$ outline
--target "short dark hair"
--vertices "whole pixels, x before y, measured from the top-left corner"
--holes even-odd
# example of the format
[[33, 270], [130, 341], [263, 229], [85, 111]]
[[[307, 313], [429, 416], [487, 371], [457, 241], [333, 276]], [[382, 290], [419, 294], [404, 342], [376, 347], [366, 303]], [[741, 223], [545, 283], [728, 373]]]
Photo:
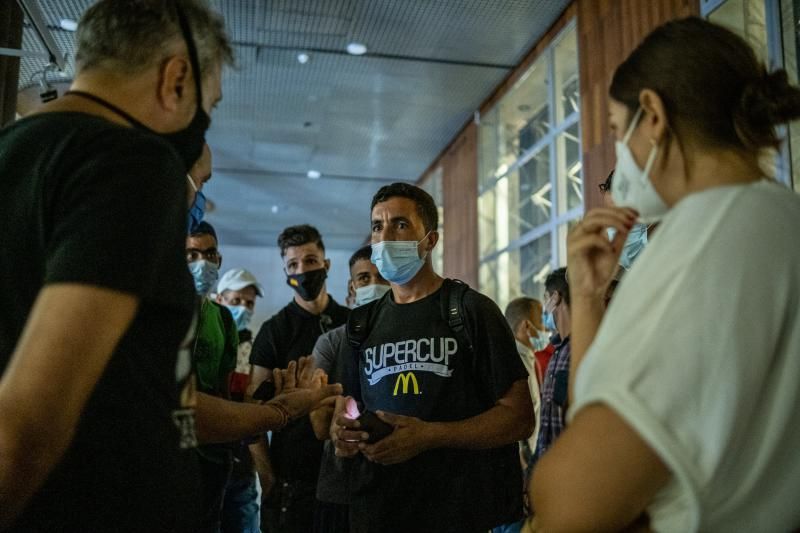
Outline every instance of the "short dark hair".
[[189, 235], [191, 237], [200, 237], [205, 235], [209, 235], [214, 238], [215, 242], [219, 243], [216, 232], [212, 225], [205, 221], [201, 221]]
[[566, 304], [570, 306], [570, 292], [566, 274], [567, 270], [565, 267], [557, 269], [549, 274], [545, 280], [545, 290], [550, 293], [557, 292], [561, 295]]
[[300, 246], [311, 243], [316, 244], [324, 253], [325, 249], [320, 232], [313, 226], [306, 224], [286, 227], [278, 237], [277, 244], [280, 249], [281, 257], [284, 257], [287, 249], [291, 247]]
[[349, 262], [349, 268], [353, 268], [357, 261], [364, 260], [371, 261], [371, 256], [372, 250], [371, 245], [366, 245], [358, 250], [350, 257]]
[[197, 50], [199, 67], [204, 78], [212, 66], [233, 63], [233, 53], [222, 17], [210, 9], [205, 0], [99, 0], [86, 11], [80, 21], [76, 35], [77, 50], [75, 59], [78, 71], [101, 67], [120, 72], [138, 72], [160, 62], [167, 57], [171, 42], [183, 38], [176, 8], [177, 5], [186, 17]]
[[409, 199], [415, 202], [418, 214], [422, 221], [426, 232], [437, 231], [439, 222], [438, 217], [438, 209], [431, 195], [419, 187], [407, 183], [397, 182], [382, 187], [377, 191], [372, 200], [370, 211], [378, 204], [386, 201], [394, 197], [400, 197]]
[[505, 310], [505, 317], [512, 330], [516, 331], [517, 327], [525, 320], [529, 320], [533, 312], [538, 307], [541, 313], [542, 303], [536, 299], [528, 297], [520, 297], [511, 301], [507, 306]]
[[780, 142], [775, 130], [776, 125], [800, 117], [800, 90], [789, 83], [786, 71], [782, 68], [769, 73], [746, 40], [722, 26], [697, 17], [690, 17], [665, 23], [651, 32], [615, 71], [609, 91], [610, 96], [627, 107], [632, 115], [639, 107], [639, 95], [644, 88], [654, 90], [663, 101], [668, 123], [682, 145], [690, 138], [702, 144], [739, 149], [755, 155], [763, 148], [777, 148]]

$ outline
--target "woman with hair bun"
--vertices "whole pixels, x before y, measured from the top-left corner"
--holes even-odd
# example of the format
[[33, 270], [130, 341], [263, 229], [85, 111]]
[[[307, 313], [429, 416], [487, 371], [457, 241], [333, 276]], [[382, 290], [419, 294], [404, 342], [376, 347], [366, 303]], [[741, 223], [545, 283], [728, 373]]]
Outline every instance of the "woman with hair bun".
[[[569, 426], [537, 465], [530, 487], [538, 525], [545, 531], [618, 530], [642, 526], [658, 531], [790, 531], [800, 527], [800, 242], [800, 196], [772, 180], [764, 164], [780, 145], [775, 126], [800, 118], [800, 90], [789, 83], [784, 70], [768, 73], [745, 41], [728, 30], [696, 17], [666, 23], [652, 32], [616, 70], [610, 89], [609, 118], [616, 141], [617, 163], [612, 192], [617, 207], [594, 209], [571, 231], [568, 244], [568, 274], [572, 297], [572, 357]], [[604, 317], [602, 302], [630, 228], [637, 222], [660, 222], [659, 230], [620, 285]], [[607, 236], [608, 227], [617, 229], [612, 241]]]

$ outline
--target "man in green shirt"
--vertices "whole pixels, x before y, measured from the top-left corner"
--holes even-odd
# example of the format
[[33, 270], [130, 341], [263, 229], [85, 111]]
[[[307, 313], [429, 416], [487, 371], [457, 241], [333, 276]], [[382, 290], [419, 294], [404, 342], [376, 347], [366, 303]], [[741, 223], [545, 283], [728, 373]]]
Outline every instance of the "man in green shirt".
[[[198, 328], [192, 351], [198, 391], [228, 399], [230, 374], [235, 370], [238, 345], [238, 332], [230, 310], [206, 297], [216, 284], [222, 259], [217, 247], [218, 243], [215, 229], [206, 222], [201, 222], [186, 239], [186, 256], [197, 294], [201, 298]], [[206, 513], [203, 521], [204, 531], [219, 531], [221, 509], [224, 492], [231, 471], [233, 446], [229, 444], [207, 444], [197, 447], [204, 484], [203, 508]], [[190, 173], [198, 171], [199, 161]]]

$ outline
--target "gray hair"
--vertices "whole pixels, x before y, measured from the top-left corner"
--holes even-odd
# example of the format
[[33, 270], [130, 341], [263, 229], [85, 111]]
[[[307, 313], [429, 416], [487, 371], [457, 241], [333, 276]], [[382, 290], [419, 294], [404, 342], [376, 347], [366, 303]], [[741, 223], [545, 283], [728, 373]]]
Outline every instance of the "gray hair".
[[177, 16], [176, 5], [180, 7], [188, 21], [197, 51], [202, 80], [214, 66], [233, 63], [233, 53], [221, 16], [210, 9], [204, 0], [99, 0], [82, 16], [77, 32], [77, 44], [76, 63], [78, 72], [95, 68], [105, 68], [116, 72], [137, 73], [162, 62], [170, 53], [175, 43], [184, 41]]
[[514, 332], [524, 320], [529, 320], [532, 313], [541, 313], [542, 309], [542, 305], [540, 301], [529, 297], [520, 297], [511, 301], [506, 308], [505, 313], [505, 317], [511, 328]]

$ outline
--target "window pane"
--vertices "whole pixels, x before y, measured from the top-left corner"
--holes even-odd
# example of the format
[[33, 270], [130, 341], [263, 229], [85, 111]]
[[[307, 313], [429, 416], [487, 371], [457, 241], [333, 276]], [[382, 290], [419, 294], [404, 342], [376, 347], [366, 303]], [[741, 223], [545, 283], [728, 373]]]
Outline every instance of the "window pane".
[[[800, 0], [781, 0], [781, 15], [783, 35], [784, 64], [792, 83], [797, 84], [799, 76], [800, 66], [800, 28], [796, 23], [800, 17]], [[791, 160], [792, 179], [795, 191], [800, 192], [800, 122], [794, 121], [789, 124], [789, 145]]]
[[563, 266], [567, 266], [567, 237], [570, 230], [581, 220], [577, 218], [571, 220], [566, 223], [558, 225], [558, 259], [556, 262], [557, 265]]
[[511, 234], [512, 240], [520, 237], [550, 220], [552, 203], [551, 198], [550, 165], [549, 148], [546, 146], [511, 175], [510, 188], [514, 193], [511, 203], [512, 207]]
[[551, 248], [551, 241], [552, 237], [551, 233], [548, 233], [538, 239], [522, 247], [520, 251], [521, 272], [520, 276], [521, 282], [521, 291], [524, 295], [541, 300], [544, 292], [544, 281], [546, 277], [551, 271], [551, 259], [552, 255]]
[[728, 0], [708, 16], [709, 20], [726, 27], [743, 37], [754, 49], [760, 60], [767, 63], [768, 55], [766, 19], [765, 0]]
[[479, 276], [480, 292], [497, 302], [497, 265], [496, 261], [497, 260], [481, 264], [479, 270]]
[[479, 197], [478, 202], [479, 241], [480, 257], [489, 255], [497, 250], [495, 228], [496, 210], [495, 193], [494, 189], [490, 189]]
[[574, 26], [560, 40], [555, 48], [554, 64], [556, 88], [556, 123], [560, 124], [563, 120], [579, 110], [579, 95], [580, 91], [578, 73], [578, 51], [577, 32]]
[[572, 209], [583, 206], [583, 186], [581, 156], [581, 149], [579, 133], [579, 125], [576, 123], [559, 136], [556, 144], [557, 162], [557, 179], [558, 189], [557, 193], [558, 201], [558, 213], [562, 214]]
[[500, 145], [500, 157], [498, 163], [502, 170], [502, 165], [511, 166], [518, 158], [523, 153], [544, 137], [551, 127], [548, 100], [548, 69], [547, 54], [543, 54], [522, 77], [506, 96], [502, 99], [498, 106], [499, 113], [498, 138]]
[[499, 164], [498, 113], [497, 106], [480, 117], [479, 136], [478, 142], [479, 146], [478, 154], [479, 162], [479, 168], [478, 183], [479, 189], [485, 186], [494, 180]]

